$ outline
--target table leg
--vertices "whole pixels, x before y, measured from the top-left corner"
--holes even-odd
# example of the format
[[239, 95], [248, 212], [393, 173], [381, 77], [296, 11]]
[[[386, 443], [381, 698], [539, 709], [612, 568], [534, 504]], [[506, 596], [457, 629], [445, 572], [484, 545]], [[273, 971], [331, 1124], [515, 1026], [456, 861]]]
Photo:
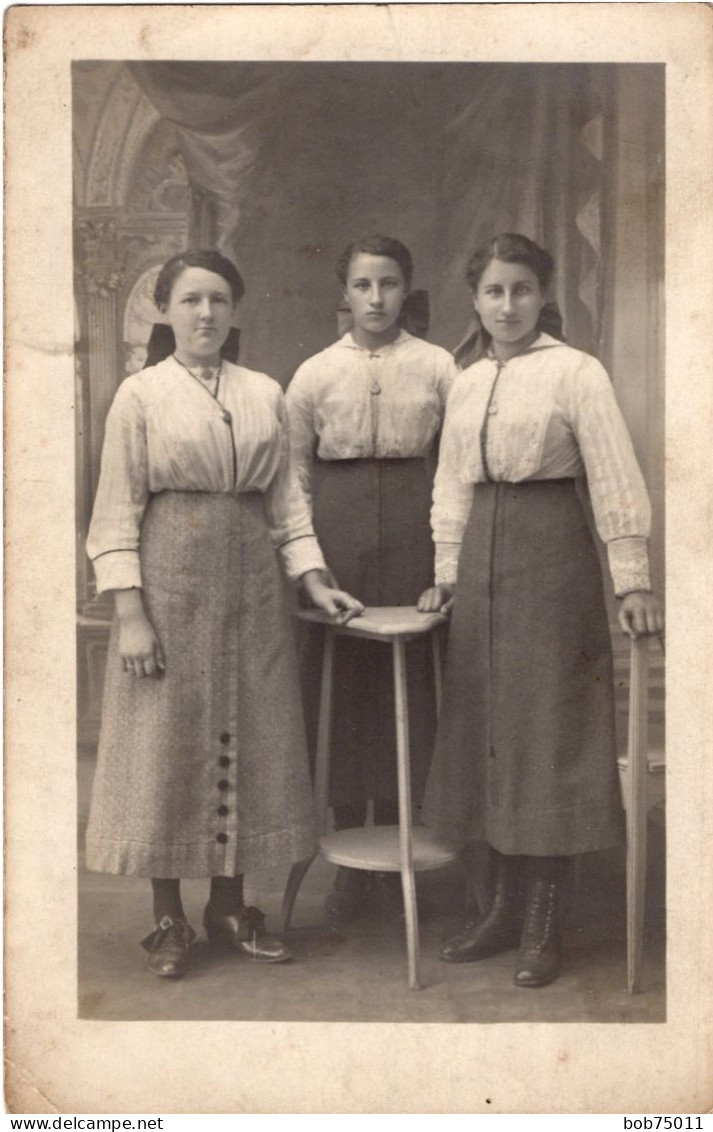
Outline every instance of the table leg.
[[282, 903], [282, 930], [286, 932], [290, 927], [293, 909], [300, 886], [316, 855], [316, 853], [310, 857], [295, 863], [291, 868]]
[[442, 696], [442, 646], [440, 629], [437, 626], [431, 634], [432, 639], [433, 659], [435, 689], [436, 709], [437, 717], [440, 713], [441, 702]]
[[409, 742], [408, 701], [404, 641], [394, 637], [393, 649], [399, 809], [399, 827], [402, 887], [403, 891], [407, 940], [409, 983], [410, 989], [420, 989], [419, 970], [419, 944], [417, 908], [412, 856], [410, 763]]
[[315, 801], [319, 836], [325, 835], [327, 827], [329, 796], [328, 795], [333, 674], [334, 633], [325, 625], [323, 659], [317, 741], [315, 775]]

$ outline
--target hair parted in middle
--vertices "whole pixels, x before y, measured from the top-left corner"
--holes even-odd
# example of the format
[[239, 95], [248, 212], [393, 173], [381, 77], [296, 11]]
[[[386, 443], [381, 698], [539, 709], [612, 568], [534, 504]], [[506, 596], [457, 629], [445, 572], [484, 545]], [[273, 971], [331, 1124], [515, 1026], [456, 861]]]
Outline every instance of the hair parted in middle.
[[469, 260], [466, 271], [466, 279], [472, 291], [477, 291], [480, 280], [490, 262], [494, 259], [509, 263], [520, 263], [530, 268], [536, 276], [543, 291], [549, 286], [554, 270], [554, 261], [551, 255], [529, 238], [519, 233], [502, 233], [486, 240], [477, 246]]
[[355, 241], [349, 244], [337, 261], [336, 272], [342, 287], [346, 286], [350, 261], [357, 255], [361, 253], [392, 258], [399, 266], [403, 274], [406, 290], [410, 290], [413, 272], [413, 264], [411, 254], [407, 247], [397, 239], [380, 234], [375, 234]]

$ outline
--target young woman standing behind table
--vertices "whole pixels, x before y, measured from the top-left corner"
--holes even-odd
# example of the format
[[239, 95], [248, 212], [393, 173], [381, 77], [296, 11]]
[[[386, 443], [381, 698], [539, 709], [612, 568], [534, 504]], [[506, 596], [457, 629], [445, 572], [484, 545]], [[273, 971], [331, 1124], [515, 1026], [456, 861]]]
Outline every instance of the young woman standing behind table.
[[[413, 605], [433, 575], [433, 548], [429, 524], [435, 442], [443, 420], [447, 395], [457, 370], [448, 352], [401, 329], [398, 322], [412, 281], [412, 260], [408, 249], [396, 239], [378, 234], [350, 244], [338, 261], [337, 274], [353, 318], [353, 330], [300, 366], [286, 392], [292, 446], [304, 491], [312, 501], [315, 530], [338, 583], [369, 606]], [[376, 824], [397, 824], [393, 679], [389, 651], [375, 643], [340, 639], [336, 652], [330, 788], [336, 830], [364, 825], [368, 800], [373, 799]], [[411, 753], [414, 798], [420, 800], [431, 754], [435, 727], [435, 704], [429, 643], [412, 642], [407, 657], [411, 713]], [[367, 875], [352, 869], [339, 869], [325, 908], [335, 926], [352, 918], [365, 903]], [[308, 733], [314, 741], [322, 643], [321, 634], [309, 631], [302, 657]], [[387, 915], [398, 919], [402, 914], [398, 874], [376, 874], [377, 897]]]
[[126, 379], [120, 386], [107, 419], [100, 480], [87, 544], [100, 591], [114, 591], [116, 613], [109, 646], [100, 743], [87, 837], [87, 863], [90, 870], [151, 877], [156, 928], [143, 942], [153, 974], [174, 977], [185, 974], [195, 933], [186, 920], [180, 893], [180, 877], [211, 878], [203, 925], [210, 940], [258, 962], [281, 962], [291, 957], [282, 941], [265, 934], [261, 912], [243, 905], [243, 875], [247, 870], [287, 864], [311, 853], [315, 839], [310, 783], [290, 618], [274, 548], [278, 549], [289, 576], [299, 580], [315, 605], [346, 620], [361, 609], [358, 602], [323, 585], [324, 564], [291, 460], [282, 391], [272, 378], [220, 360], [234, 310], [245, 289], [235, 266], [216, 251], [198, 250], [176, 256], [161, 268], [154, 299], [174, 330], [174, 355]]
[[561, 890], [567, 857], [615, 845], [622, 835], [622, 815], [615, 755], [611, 645], [598, 556], [587, 515], [590, 497], [597, 530], [606, 544], [622, 629], [630, 636], [662, 630], [662, 614], [650, 590], [646, 540], [651, 522], [648, 497], [609, 378], [597, 360], [539, 331], [538, 322], [553, 268], [551, 256], [524, 236], [506, 233], [480, 245], [470, 261], [467, 277], [490, 347], [486, 355], [458, 376], [450, 396], [435, 486], [432, 519], [436, 549], [436, 586], [422, 595], [419, 609], [452, 609], [448, 660], [437, 743], [424, 807], [427, 824], [462, 843], [487, 841], [494, 857], [495, 895], [489, 916], [443, 944], [439, 957], [450, 962], [474, 961], [519, 944], [515, 984], [530, 988], [551, 982], [559, 972]]

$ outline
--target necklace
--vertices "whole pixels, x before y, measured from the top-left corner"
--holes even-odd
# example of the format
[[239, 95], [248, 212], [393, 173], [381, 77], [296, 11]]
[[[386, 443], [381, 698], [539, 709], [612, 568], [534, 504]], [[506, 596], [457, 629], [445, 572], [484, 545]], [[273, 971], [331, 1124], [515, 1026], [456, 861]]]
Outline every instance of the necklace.
[[[216, 364], [191, 367], [182, 362], [174, 353], [172, 356], [194, 379], [200, 382], [211, 394], [216, 400], [217, 398], [222, 372], [222, 359]], [[215, 387], [211, 388], [211, 382], [215, 382]]]
[[[222, 404], [218, 398], [223, 365], [222, 358], [218, 364], [190, 368], [173, 353], [172, 357], [212, 398], [220, 406], [222, 419], [229, 425], [232, 421], [232, 415]], [[208, 382], [215, 380], [215, 387], [211, 388]]]

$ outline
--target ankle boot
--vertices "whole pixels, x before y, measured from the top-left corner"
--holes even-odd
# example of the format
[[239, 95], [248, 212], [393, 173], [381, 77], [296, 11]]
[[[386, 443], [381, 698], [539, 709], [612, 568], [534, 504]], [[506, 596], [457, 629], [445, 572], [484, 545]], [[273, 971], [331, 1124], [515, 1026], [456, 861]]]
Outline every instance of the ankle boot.
[[530, 880], [523, 928], [514, 983], [521, 987], [537, 987], [547, 985], [556, 979], [559, 973], [561, 944], [561, 914], [562, 894], [566, 857], [531, 858]]
[[523, 858], [518, 856], [507, 856], [493, 851], [496, 864], [496, 875], [494, 899], [490, 911], [482, 921], [467, 925], [465, 931], [447, 940], [440, 948], [438, 956], [441, 960], [449, 962], [466, 962], [477, 961], [517, 945], [520, 938], [524, 912], [523, 901]]

